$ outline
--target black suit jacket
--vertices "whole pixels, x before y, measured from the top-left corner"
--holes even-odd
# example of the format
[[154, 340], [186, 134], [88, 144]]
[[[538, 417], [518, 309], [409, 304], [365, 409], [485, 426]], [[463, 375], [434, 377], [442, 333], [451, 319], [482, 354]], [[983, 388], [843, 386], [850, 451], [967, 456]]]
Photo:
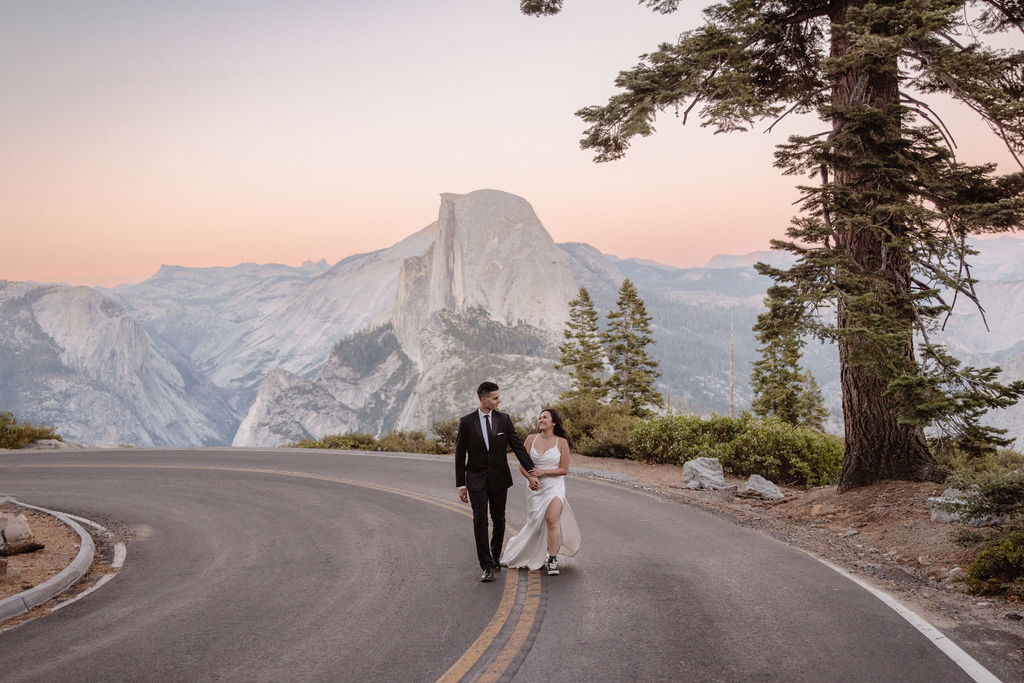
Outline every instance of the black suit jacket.
[[507, 459], [507, 451], [509, 447], [526, 470], [534, 469], [534, 465], [515, 429], [508, 414], [497, 411], [491, 411], [492, 431], [489, 450], [485, 444], [478, 412], [474, 411], [460, 419], [456, 442], [455, 458], [457, 487], [465, 486], [470, 490], [481, 490], [490, 484], [507, 488], [513, 485]]

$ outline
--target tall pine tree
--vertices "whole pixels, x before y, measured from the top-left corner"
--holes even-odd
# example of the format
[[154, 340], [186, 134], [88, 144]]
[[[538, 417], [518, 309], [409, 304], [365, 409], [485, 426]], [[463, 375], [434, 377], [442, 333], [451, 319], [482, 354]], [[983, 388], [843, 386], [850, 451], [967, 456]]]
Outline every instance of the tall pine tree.
[[766, 298], [768, 309], [760, 314], [754, 328], [758, 342], [763, 345], [759, 350], [762, 357], [752, 365], [751, 384], [754, 393], [753, 412], [760, 417], [774, 416], [792, 425], [822, 429], [828, 414], [824, 407], [820, 389], [810, 372], [801, 368], [800, 363], [804, 341], [799, 333], [802, 310], [777, 297], [778, 289], [772, 288]]
[[585, 287], [581, 287], [576, 298], [570, 301], [569, 319], [563, 332], [565, 341], [559, 345], [560, 361], [556, 368], [570, 367], [573, 385], [571, 390], [563, 394], [563, 398], [569, 398], [589, 396], [598, 399], [604, 398], [609, 391], [602, 377], [605, 357], [598, 326], [598, 317], [591, 299]]
[[804, 371], [801, 376], [800, 390], [797, 399], [797, 425], [811, 428], [819, 431], [824, 429], [824, 424], [828, 417], [828, 412], [824, 406], [821, 390], [814, 377], [809, 371]]
[[[801, 318], [805, 330], [838, 344], [845, 432], [845, 454], [839, 485], [841, 491], [887, 479], [938, 480], [944, 476], [928, 449], [924, 426], [943, 428], [961, 443], [983, 449], [1006, 441], [977, 420], [986, 409], [1010, 404], [1024, 394], [1024, 382], [1000, 383], [997, 369], [963, 367], [932, 339], [956, 299], [976, 301], [967, 236], [1013, 230], [1024, 222], [1024, 172], [998, 176], [994, 165], [968, 165], [955, 158], [953, 136], [927, 101], [934, 93], [954, 98], [978, 114], [1024, 168], [1024, 50], [995, 49], [989, 38], [1024, 28], [1024, 4], [1016, 0], [725, 0], [704, 9], [705, 24], [658, 48], [615, 80], [621, 91], [605, 105], [584, 108], [578, 114], [590, 124], [581, 146], [596, 150], [598, 162], [623, 157], [633, 136], [651, 136], [656, 115], [667, 108], [682, 114], [683, 123], [693, 111], [718, 132], [746, 131], [757, 121], [771, 121], [768, 131], [789, 113], [813, 114], [824, 124], [818, 133], [793, 137], [777, 151], [776, 165], [788, 174], [808, 176], [815, 183], [802, 186], [802, 212], [787, 231], [789, 240], [772, 243], [798, 256], [790, 269], [758, 268], [778, 281], [783, 298], [823, 315]], [[522, 0], [524, 13], [557, 14], [562, 0]], [[678, 0], [640, 0], [657, 11], [669, 14], [677, 8]]]
[[634, 415], [646, 415], [649, 411], [649, 406], [663, 406], [662, 396], [655, 388], [654, 383], [659, 374], [656, 369], [659, 364], [649, 356], [646, 347], [653, 343], [650, 326], [651, 318], [630, 279], [625, 279], [620, 288], [616, 308], [607, 315], [608, 326], [602, 337], [613, 371], [607, 383], [613, 399], [628, 406]]
[[754, 413], [761, 417], [774, 416], [793, 425], [798, 423], [798, 404], [800, 392], [801, 370], [799, 365], [801, 340], [792, 329], [780, 329], [773, 324], [776, 320], [770, 310], [761, 314], [755, 327], [757, 340], [763, 345], [760, 349], [760, 359], [754, 362], [751, 377], [751, 386], [754, 393], [754, 399], [751, 406]]

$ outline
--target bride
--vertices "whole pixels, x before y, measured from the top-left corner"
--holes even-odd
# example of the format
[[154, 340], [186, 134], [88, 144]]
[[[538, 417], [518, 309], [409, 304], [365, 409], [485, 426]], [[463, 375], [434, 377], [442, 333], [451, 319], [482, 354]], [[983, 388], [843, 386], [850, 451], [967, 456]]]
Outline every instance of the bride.
[[571, 556], [580, 548], [581, 536], [573, 511], [565, 497], [565, 477], [569, 470], [569, 446], [561, 419], [556, 410], [548, 408], [541, 411], [538, 421], [539, 434], [528, 435], [525, 443], [536, 467], [536, 478], [531, 478], [520, 465], [520, 471], [529, 481], [527, 520], [520, 532], [508, 541], [500, 561], [511, 568], [526, 567], [534, 571], [545, 565], [549, 575], [558, 575], [557, 555]]

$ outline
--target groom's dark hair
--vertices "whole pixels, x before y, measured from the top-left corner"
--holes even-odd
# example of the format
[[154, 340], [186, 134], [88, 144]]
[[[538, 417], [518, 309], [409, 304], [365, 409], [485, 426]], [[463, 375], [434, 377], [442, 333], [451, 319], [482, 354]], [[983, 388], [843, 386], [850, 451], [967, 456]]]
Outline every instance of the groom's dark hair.
[[477, 393], [479, 399], [490, 393], [499, 390], [499, 387], [495, 382], [485, 381], [478, 386]]

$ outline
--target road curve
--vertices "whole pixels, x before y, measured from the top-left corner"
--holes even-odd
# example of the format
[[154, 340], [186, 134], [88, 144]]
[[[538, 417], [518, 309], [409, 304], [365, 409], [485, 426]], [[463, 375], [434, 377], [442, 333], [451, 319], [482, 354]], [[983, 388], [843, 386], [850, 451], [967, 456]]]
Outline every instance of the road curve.
[[[726, 681], [747, 680], [967, 681], [972, 679], [920, 633], [871, 594], [800, 551], [697, 510], [610, 484], [572, 478], [568, 494], [585, 535], [583, 548], [555, 578], [515, 571], [490, 585], [479, 583], [468, 510], [456, 502], [451, 463], [433, 458], [339, 452], [235, 449], [129, 450], [0, 454], [0, 490], [26, 502], [100, 521], [126, 537], [129, 560], [111, 584], [53, 614], [0, 634], [4, 681], [258, 680], [405, 681], [464, 680]], [[509, 523], [516, 528], [525, 520], [525, 486], [518, 485], [510, 492]]]

